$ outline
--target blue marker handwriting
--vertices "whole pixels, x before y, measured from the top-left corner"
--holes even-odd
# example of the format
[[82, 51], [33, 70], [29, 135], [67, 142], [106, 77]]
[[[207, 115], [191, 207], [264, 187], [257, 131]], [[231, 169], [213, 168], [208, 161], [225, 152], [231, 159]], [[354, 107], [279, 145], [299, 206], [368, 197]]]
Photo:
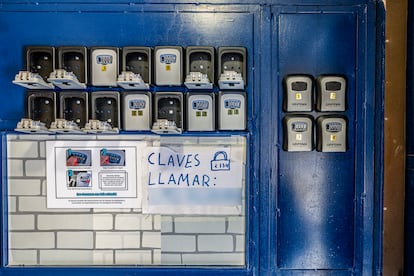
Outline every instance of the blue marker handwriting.
[[172, 153], [167, 154], [163, 154], [160, 152], [151, 152], [148, 156], [147, 161], [148, 159], [148, 164], [154, 166], [165, 166], [172, 167], [187, 168], [191, 168], [200, 166], [200, 163], [199, 154], [191, 154], [193, 153], [185, 154], [181, 154], [177, 153], [171, 154]]

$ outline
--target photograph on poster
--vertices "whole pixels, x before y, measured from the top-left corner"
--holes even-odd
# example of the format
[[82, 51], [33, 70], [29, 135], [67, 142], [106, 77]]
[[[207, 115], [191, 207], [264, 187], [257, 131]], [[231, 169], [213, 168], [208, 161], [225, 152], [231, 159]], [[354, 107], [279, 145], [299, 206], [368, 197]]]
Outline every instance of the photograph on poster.
[[83, 170], [79, 171], [73, 170], [68, 170], [67, 173], [67, 187], [74, 188], [90, 188], [92, 184], [91, 177], [92, 179], [92, 172]]
[[91, 166], [91, 151], [89, 150], [77, 150], [67, 149], [66, 154], [66, 166]]
[[125, 150], [117, 150], [105, 149], [101, 149], [100, 154], [100, 165], [103, 166], [125, 166]]

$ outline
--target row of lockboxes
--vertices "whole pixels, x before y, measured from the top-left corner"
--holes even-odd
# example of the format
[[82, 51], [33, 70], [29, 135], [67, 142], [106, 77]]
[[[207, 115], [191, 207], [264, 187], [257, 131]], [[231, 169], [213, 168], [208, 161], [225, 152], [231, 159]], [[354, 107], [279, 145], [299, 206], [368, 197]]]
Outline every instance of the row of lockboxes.
[[106, 86], [111, 87], [120, 86], [126, 89], [141, 90], [148, 90], [150, 85], [165, 86], [179, 86], [184, 85], [191, 89], [212, 89], [214, 84], [218, 84], [221, 90], [244, 90], [246, 83], [246, 77], [247, 55], [245, 47], [218, 47], [217, 51], [213, 46], [189, 46], [185, 48], [178, 46], [157, 46], [153, 48], [149, 47], [131, 46], [121, 48], [113, 47], [86, 47], [64, 46], [60, 47], [42, 46], [33, 46], [25, 48], [26, 66], [26, 71], [20, 71], [13, 82], [30, 89], [53, 89], [57, 87], [64, 89], [85, 89], [87, 85], [96, 86]]
[[[346, 152], [347, 148], [347, 118], [341, 115], [325, 115], [317, 117], [316, 121], [316, 150], [323, 152]], [[314, 129], [315, 121], [312, 116], [301, 114], [293, 114], [284, 116], [283, 123], [284, 128], [283, 149], [292, 152], [298, 152], [311, 151], [315, 148], [314, 137]]]
[[[34, 90], [27, 92], [27, 115], [30, 120], [43, 122], [48, 128], [58, 118], [74, 122], [81, 128], [91, 119], [109, 123], [111, 127], [128, 131], [153, 131], [159, 133], [179, 133], [183, 130], [194, 131], [237, 130], [246, 130], [246, 93], [242, 91], [221, 91], [217, 93], [211, 92], [155, 92], [157, 93], [138, 91], [131, 92], [101, 91], [88, 92], [78, 91], [64, 91], [57, 93], [53, 91], [42, 91]], [[173, 129], [160, 126], [155, 125], [162, 121], [173, 124]]]
[[[283, 81], [284, 87], [284, 101], [283, 108], [285, 112], [312, 111], [314, 106], [314, 98], [316, 98], [316, 104], [315, 107], [317, 111], [325, 112], [326, 111], [346, 111], [346, 80], [344, 76], [338, 75], [324, 75], [317, 77], [315, 82], [313, 77], [308, 75], [290, 75], [285, 77]], [[316, 85], [316, 97], [314, 95], [314, 88]]]

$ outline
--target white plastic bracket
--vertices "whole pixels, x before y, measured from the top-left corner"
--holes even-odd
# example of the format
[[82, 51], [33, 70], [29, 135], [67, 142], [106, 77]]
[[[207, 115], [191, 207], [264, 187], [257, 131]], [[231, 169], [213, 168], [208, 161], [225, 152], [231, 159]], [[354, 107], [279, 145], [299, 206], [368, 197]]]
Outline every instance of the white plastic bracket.
[[54, 88], [53, 84], [48, 83], [44, 81], [42, 77], [37, 73], [33, 73], [29, 71], [19, 71], [19, 73], [15, 75], [15, 79], [11, 82], [17, 85], [19, 85], [29, 89], [52, 89]]
[[165, 119], [158, 119], [153, 125], [151, 131], [158, 134], [181, 134], [182, 132], [182, 130], [175, 125], [177, 124], [173, 121], [169, 121]]
[[68, 121], [64, 119], [56, 119], [56, 121], [52, 122], [50, 127], [49, 130], [58, 133], [65, 134], [69, 133], [70, 134], [82, 134], [86, 133], [82, 131], [76, 123], [72, 121]]
[[19, 123], [18, 121], [15, 131], [32, 134], [50, 134], [54, 133], [53, 131], [49, 131], [43, 122], [37, 121], [32, 120], [32, 119], [23, 118]]
[[48, 79], [48, 81], [52, 83], [56, 86], [62, 89], [86, 89], [86, 84], [79, 82], [79, 81], [76, 76], [73, 72], [67, 72], [66, 70], [62, 69], [57, 69], [51, 73]]
[[97, 134], [117, 134], [119, 133], [119, 129], [117, 128], [112, 128], [112, 126], [107, 122], [96, 120], [89, 120], [89, 122], [85, 124], [85, 127], [81, 129], [86, 133]]
[[140, 74], [136, 74], [132, 72], [128, 71], [124, 71], [118, 76], [117, 84], [121, 87], [128, 90], [128, 89], [141, 90], [145, 90], [149, 89], [149, 84], [145, 83], [142, 78]]
[[184, 84], [188, 89], [212, 89], [213, 85], [208, 78], [208, 75], [200, 72], [190, 72], [190, 74], [186, 76], [186, 78]]
[[221, 75], [219, 80], [218, 82], [220, 89], [244, 90], [244, 81], [242, 77], [241, 73], [240, 73], [233, 71], [224, 71]]

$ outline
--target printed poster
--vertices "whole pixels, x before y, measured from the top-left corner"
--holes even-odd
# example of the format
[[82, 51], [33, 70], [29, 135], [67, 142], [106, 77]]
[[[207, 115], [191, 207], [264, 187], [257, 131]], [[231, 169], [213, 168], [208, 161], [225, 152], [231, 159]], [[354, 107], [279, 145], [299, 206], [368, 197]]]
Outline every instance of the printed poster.
[[125, 142], [115, 141], [46, 141], [47, 155], [47, 208], [141, 208], [142, 198], [141, 177], [141, 157], [146, 143], [141, 141], [129, 141]]
[[225, 147], [209, 146], [182, 146], [171, 148], [166, 146], [162, 147], [150, 147], [146, 148], [144, 159], [142, 163], [143, 186], [145, 195], [143, 203], [143, 212], [151, 214], [155, 213], [166, 214], [203, 214], [238, 215], [242, 214], [242, 201], [244, 196], [245, 156], [245, 146], [233, 145]]

